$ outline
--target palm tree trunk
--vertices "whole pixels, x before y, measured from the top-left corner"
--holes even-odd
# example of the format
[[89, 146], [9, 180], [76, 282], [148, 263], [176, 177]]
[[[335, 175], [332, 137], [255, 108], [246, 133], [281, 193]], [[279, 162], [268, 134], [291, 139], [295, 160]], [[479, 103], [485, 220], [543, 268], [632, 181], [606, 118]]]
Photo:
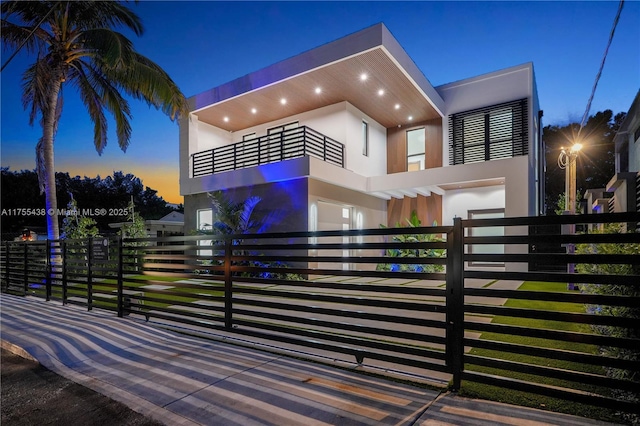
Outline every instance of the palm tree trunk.
[[44, 175], [45, 197], [45, 202], [47, 213], [47, 220], [48, 240], [59, 240], [59, 227], [54, 158], [54, 136], [57, 125], [56, 121], [57, 117], [56, 111], [59, 93], [62, 84], [59, 78], [55, 74], [52, 79], [51, 88], [49, 95], [48, 104], [43, 112], [43, 140], [44, 162], [45, 171]]

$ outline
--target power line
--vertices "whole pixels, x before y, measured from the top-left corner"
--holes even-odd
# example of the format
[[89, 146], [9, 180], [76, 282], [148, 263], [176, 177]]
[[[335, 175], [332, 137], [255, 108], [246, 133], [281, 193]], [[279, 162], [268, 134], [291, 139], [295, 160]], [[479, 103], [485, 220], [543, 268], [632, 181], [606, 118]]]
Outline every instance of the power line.
[[580, 132], [585, 125], [591, 108], [592, 101], [594, 97], [598, 82], [601, 76], [609, 48], [612, 42], [613, 37], [620, 17], [624, 2], [624, 0], [620, 0], [617, 13], [610, 33], [608, 42], [601, 61], [600, 67], [595, 79], [585, 112], [582, 119], [578, 133], [578, 137], [580, 134]]
[[25, 39], [23, 39], [21, 43], [13, 53], [0, 68], [1, 73], [9, 63], [19, 52], [33, 35], [40, 27], [48, 17], [56, 8], [62, 1], [57, 2], [45, 15], [40, 21], [30, 32]]

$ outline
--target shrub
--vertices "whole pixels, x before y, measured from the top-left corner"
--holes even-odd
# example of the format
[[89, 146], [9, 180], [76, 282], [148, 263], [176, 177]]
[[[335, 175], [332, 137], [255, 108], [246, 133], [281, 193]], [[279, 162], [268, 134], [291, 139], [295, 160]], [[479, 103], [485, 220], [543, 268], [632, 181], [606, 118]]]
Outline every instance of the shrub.
[[[417, 263], [413, 264], [403, 263], [386, 263], [384, 264], [378, 264], [376, 268], [379, 271], [404, 272], [424, 272], [429, 273], [444, 271], [444, 266], [435, 264], [425, 264]], [[420, 258], [430, 257], [434, 258], [444, 257], [445, 249], [428, 249], [424, 248], [414, 249], [398, 249], [394, 248], [385, 250], [385, 256], [389, 258], [415, 258], [419, 262]], [[438, 242], [443, 240], [434, 234], [403, 234], [401, 235], [395, 235], [391, 238], [393, 242], [408, 243]], [[416, 211], [412, 211], [411, 217], [405, 220], [407, 224], [406, 228], [416, 228], [421, 226], [421, 221], [418, 219]], [[403, 228], [398, 221], [395, 228]], [[381, 225], [382, 229], [387, 226]]]
[[[599, 243], [597, 244], [577, 244], [575, 253], [582, 254], [640, 254], [640, 243], [624, 243], [620, 244], [608, 243]], [[594, 294], [640, 297], [640, 286], [634, 285], [602, 284], [581, 284], [580, 288], [582, 292]], [[576, 272], [590, 274], [600, 274], [623, 275], [639, 274], [637, 265], [621, 264], [576, 264]], [[597, 305], [588, 305], [587, 310], [592, 313], [609, 316], [640, 319], [640, 306], [627, 307], [623, 306]], [[640, 338], [640, 330], [629, 327], [618, 327], [598, 325], [593, 325], [594, 331], [603, 335], [624, 338]], [[631, 349], [615, 347], [600, 347], [601, 353], [616, 359], [635, 360], [640, 359], [640, 352], [636, 349]], [[607, 375], [612, 378], [640, 381], [640, 372], [614, 368], [607, 368]], [[615, 396], [623, 399], [640, 402], [640, 391], [630, 392], [619, 391]], [[624, 232], [622, 224], [606, 224], [601, 231], [594, 232], [608, 234]], [[640, 418], [636, 415], [629, 419], [634, 423], [640, 424]]]

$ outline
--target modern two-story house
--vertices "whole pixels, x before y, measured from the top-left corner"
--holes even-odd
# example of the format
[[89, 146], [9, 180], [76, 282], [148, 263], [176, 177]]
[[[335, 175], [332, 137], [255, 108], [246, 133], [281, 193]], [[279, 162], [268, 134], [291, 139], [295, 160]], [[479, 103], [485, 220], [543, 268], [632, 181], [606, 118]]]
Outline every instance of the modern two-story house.
[[383, 24], [378, 24], [241, 77], [190, 98], [191, 114], [180, 122], [180, 189], [185, 198], [185, 231], [207, 228], [213, 220], [208, 191], [224, 190], [236, 201], [255, 195], [262, 199], [258, 208], [271, 217], [263, 231], [322, 230], [372, 228], [405, 220], [415, 209], [424, 225], [452, 223], [454, 217], [470, 218], [530, 216], [542, 213], [544, 152], [540, 135], [540, 112], [532, 63], [528, 63], [434, 87]]

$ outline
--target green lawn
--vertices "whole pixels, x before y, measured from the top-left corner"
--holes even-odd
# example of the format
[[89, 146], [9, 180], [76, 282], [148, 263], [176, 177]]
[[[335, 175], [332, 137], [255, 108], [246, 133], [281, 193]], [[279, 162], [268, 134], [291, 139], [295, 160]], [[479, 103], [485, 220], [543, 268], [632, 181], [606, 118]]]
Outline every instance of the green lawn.
[[[518, 405], [527, 406], [611, 421], [621, 421], [609, 410], [525, 392], [514, 391], [473, 382], [463, 381], [461, 394], [466, 396], [499, 401]], [[469, 354], [493, 358], [602, 375], [605, 374], [602, 367], [556, 359], [551, 359], [478, 348], [472, 348]], [[598, 354], [598, 346], [559, 340], [535, 338], [523, 336], [483, 332], [480, 338], [489, 340], [593, 354]], [[535, 375], [466, 364], [465, 369], [499, 376], [555, 386], [573, 388], [604, 395], [608, 395], [608, 389]], [[540, 329], [558, 330], [581, 333], [592, 333], [590, 326], [584, 324], [536, 319], [495, 316], [491, 323], [503, 324]], [[585, 309], [583, 304], [515, 299], [508, 299], [504, 306], [509, 307], [563, 312], [584, 313]], [[567, 292], [566, 283], [524, 282], [517, 290], [557, 292]]]

